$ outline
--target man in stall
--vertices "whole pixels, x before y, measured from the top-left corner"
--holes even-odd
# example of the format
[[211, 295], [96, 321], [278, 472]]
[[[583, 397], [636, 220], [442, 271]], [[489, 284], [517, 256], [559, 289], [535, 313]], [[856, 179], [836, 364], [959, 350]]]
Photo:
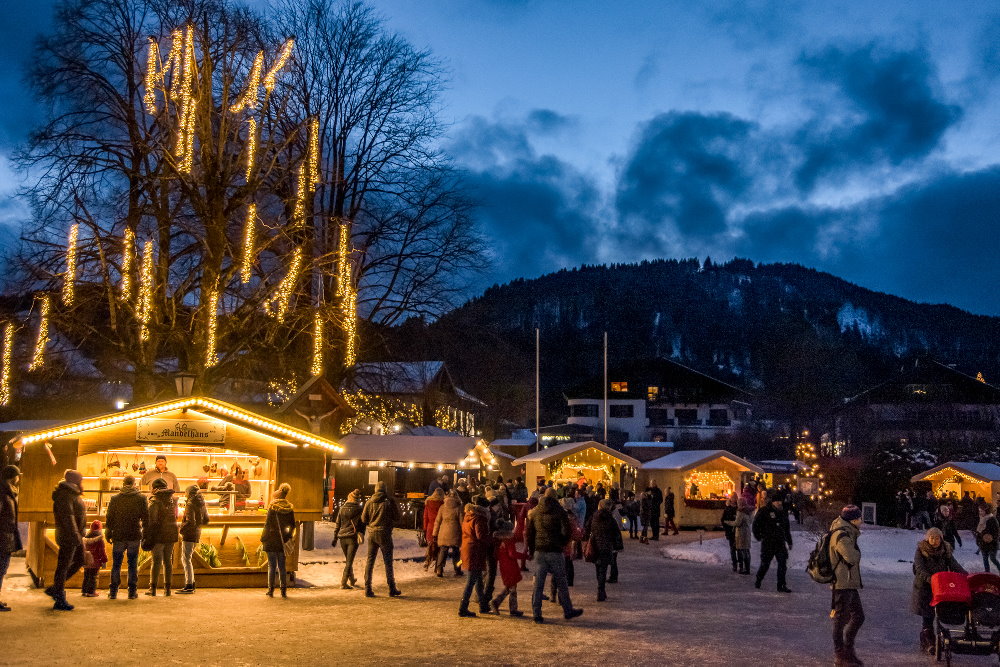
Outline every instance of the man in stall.
[[166, 456], [159, 453], [156, 457], [154, 469], [147, 471], [141, 479], [141, 486], [148, 489], [154, 480], [158, 479], [162, 479], [167, 483], [168, 487], [179, 493], [180, 489], [178, 480], [175, 474], [167, 469], [167, 461]]

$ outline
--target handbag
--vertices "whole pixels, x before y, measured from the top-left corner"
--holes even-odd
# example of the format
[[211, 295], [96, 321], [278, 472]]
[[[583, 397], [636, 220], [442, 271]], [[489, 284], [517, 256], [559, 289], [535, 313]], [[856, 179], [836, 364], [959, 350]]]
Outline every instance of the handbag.
[[589, 563], [595, 563], [597, 560], [597, 550], [593, 542], [593, 537], [592, 539], [587, 540], [584, 546], [583, 552], [584, 560]]
[[417, 540], [419, 548], [426, 548], [428, 545], [428, 541], [425, 534], [424, 530], [418, 528], [417, 533]]

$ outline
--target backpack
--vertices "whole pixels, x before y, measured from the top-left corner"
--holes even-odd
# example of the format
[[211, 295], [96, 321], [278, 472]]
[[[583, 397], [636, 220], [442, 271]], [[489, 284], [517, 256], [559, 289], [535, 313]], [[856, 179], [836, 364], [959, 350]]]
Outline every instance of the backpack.
[[806, 570], [810, 577], [819, 584], [834, 584], [835, 578], [834, 564], [830, 557], [830, 547], [834, 534], [845, 530], [843, 527], [832, 531], [827, 531], [817, 542], [809, 557]]

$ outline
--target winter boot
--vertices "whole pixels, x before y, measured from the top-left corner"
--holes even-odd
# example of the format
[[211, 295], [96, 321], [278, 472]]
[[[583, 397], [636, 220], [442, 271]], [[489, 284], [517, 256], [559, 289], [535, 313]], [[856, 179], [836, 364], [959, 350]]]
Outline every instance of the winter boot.
[[265, 594], [266, 594], [267, 597], [272, 597], [273, 599], [274, 589], [272, 588], [268, 588]]
[[117, 588], [109, 588], [108, 593], [108, 599], [113, 600], [117, 599]]
[[138, 594], [136, 588], [129, 588], [128, 593], [128, 599], [133, 600], [138, 598]]
[[287, 598], [287, 589], [285, 588], [281, 588], [280, 594], [282, 598]]
[[55, 604], [54, 602], [53, 610], [64, 611], [71, 611], [75, 608], [65, 599], [65, 595], [64, 597], [57, 598]]
[[151, 586], [145, 593], [145, 595], [150, 596], [156, 596], [157, 592], [156, 591], [156, 586]]
[[928, 628], [922, 628], [919, 635], [920, 649], [922, 653], [927, 653], [933, 650], [934, 646], [933, 632]]
[[845, 646], [844, 651], [844, 655], [847, 661], [847, 664], [853, 667], [864, 667], [864, 663], [859, 659], [854, 650], [854, 646]]
[[170, 597], [171, 595], [171, 588], [168, 586], [167, 585], [164, 589], [164, 594], [165, 596]]
[[477, 617], [477, 614], [467, 609], [460, 609], [458, 613], [459, 617], [470, 618]]
[[191, 583], [192, 584], [186, 584], [185, 587], [176, 591], [179, 594], [193, 594], [195, 591], [195, 584]]
[[606, 590], [602, 589], [598, 591], [597, 600], [599, 602], [603, 602], [607, 600]]

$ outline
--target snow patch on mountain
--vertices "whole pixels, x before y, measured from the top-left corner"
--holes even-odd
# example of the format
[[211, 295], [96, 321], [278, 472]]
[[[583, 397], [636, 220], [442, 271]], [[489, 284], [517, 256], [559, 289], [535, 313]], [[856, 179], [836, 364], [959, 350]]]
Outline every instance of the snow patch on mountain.
[[855, 328], [863, 335], [868, 338], [878, 335], [882, 333], [882, 328], [877, 319], [871, 317], [869, 313], [863, 308], [855, 307], [851, 302], [846, 302], [837, 313], [837, 321], [842, 333], [850, 329]]

